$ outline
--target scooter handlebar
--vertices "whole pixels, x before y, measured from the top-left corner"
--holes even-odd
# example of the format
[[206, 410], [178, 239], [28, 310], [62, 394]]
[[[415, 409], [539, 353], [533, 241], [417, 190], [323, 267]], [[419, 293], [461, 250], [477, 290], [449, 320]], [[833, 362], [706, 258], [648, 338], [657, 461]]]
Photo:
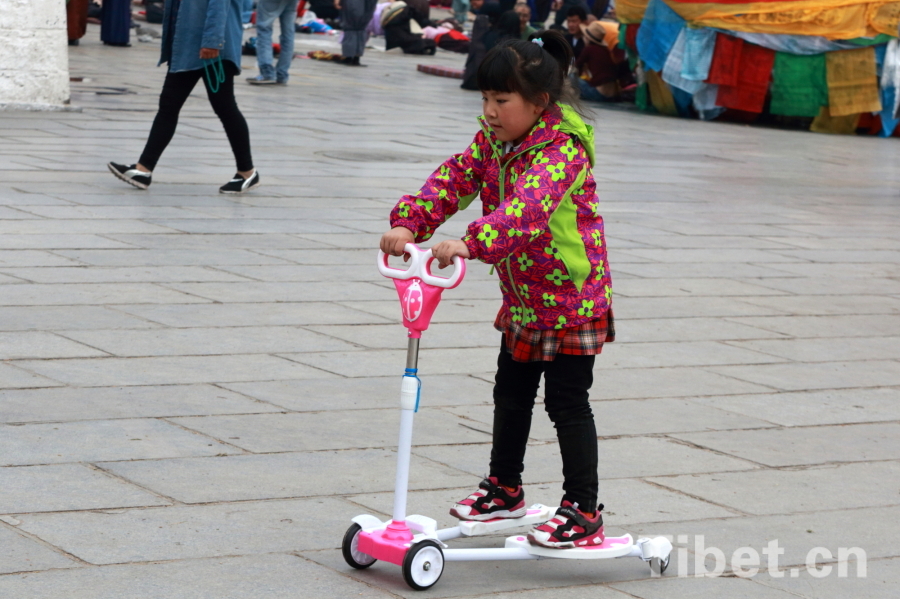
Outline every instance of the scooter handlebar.
[[448, 278], [436, 276], [431, 272], [431, 266], [435, 259], [431, 249], [421, 249], [415, 244], [409, 243], [404, 246], [404, 251], [410, 255], [411, 265], [405, 270], [389, 266], [388, 261], [389, 255], [380, 250], [378, 252], [377, 265], [380, 273], [385, 277], [403, 280], [407, 280], [411, 278], [420, 278], [424, 283], [434, 286], [449, 289], [454, 288], [460, 284], [465, 276], [466, 268], [465, 260], [458, 256], [453, 257], [454, 272]]

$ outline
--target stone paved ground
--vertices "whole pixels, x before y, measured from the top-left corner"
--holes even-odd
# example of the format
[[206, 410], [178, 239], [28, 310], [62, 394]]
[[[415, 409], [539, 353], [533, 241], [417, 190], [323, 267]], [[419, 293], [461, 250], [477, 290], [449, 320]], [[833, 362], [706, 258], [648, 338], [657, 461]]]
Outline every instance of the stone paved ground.
[[[380, 564], [362, 573], [346, 568], [337, 548], [353, 514], [390, 512], [398, 382], [405, 344], [393, 290], [373, 269], [373, 253], [389, 208], [401, 193], [414, 191], [438, 161], [468, 144], [480, 106], [478, 95], [460, 91], [455, 81], [415, 73], [417, 58], [369, 51], [365, 70], [299, 60], [289, 88], [239, 88], [264, 186], [246, 197], [226, 198], [215, 191], [232, 173], [231, 158], [220, 125], [199, 93], [192, 98], [148, 193], [126, 187], [105, 172], [106, 160], [135, 161], [147, 134], [164, 71], [154, 68], [157, 45], [139, 44], [128, 50], [101, 47], [93, 26], [83, 45], [71, 51], [72, 75], [91, 79], [74, 85], [73, 102], [84, 111], [48, 114], [0, 113], [0, 482], [0, 597], [14, 599], [409, 597], [397, 568]], [[603, 598], [894, 598], [900, 578], [900, 401], [900, 210], [900, 146], [892, 140], [839, 137], [660, 118], [604, 109], [597, 113], [598, 180], [615, 281], [619, 340], [598, 360], [593, 398], [600, 434], [602, 490], [610, 533], [673, 534], [681, 549], [664, 579], [651, 579], [643, 562], [561, 562], [451, 563], [430, 597]], [[486, 467], [490, 436], [489, 380], [499, 338], [490, 326], [499, 297], [486, 267], [476, 264], [465, 284], [447, 295], [423, 344], [424, 399], [415, 439], [411, 507], [448, 525], [447, 507], [473, 487]], [[694, 573], [697, 535], [729, 556], [742, 545], [760, 551], [774, 538], [785, 549], [777, 571], [748, 579], [678, 577], [679, 568]], [[552, 428], [536, 421], [526, 471], [530, 501], [557, 502], [561, 477]], [[813, 577], [804, 566], [808, 551], [859, 546], [867, 553], [867, 577]], [[473, 213], [446, 225], [446, 235], [458, 235]], [[442, 53], [427, 62], [458, 66], [462, 58]], [[300, 51], [330, 43], [306, 37]]]

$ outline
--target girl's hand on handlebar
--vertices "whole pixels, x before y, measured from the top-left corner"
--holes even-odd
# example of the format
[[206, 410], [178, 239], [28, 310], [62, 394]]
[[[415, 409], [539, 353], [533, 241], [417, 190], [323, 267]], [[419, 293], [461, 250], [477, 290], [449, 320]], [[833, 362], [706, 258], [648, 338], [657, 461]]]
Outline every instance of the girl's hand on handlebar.
[[460, 240], [446, 240], [436, 244], [432, 248], [432, 254], [438, 261], [441, 270], [451, 264], [454, 257], [459, 256], [465, 259], [469, 259], [470, 255], [469, 251], [465, 243]]
[[380, 243], [380, 247], [381, 251], [388, 255], [399, 256], [403, 255], [405, 261], [409, 259], [409, 255], [404, 253], [404, 248], [407, 243], [414, 243], [415, 239], [413, 232], [406, 228], [397, 226], [393, 228], [382, 236]]

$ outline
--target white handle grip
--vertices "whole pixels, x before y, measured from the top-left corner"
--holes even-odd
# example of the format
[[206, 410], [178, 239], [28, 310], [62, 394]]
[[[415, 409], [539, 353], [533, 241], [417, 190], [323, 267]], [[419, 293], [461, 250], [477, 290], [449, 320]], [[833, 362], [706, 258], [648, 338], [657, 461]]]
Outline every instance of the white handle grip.
[[431, 265], [435, 260], [431, 248], [424, 250], [413, 243], [405, 244], [404, 251], [410, 255], [411, 263], [408, 269], [404, 270], [387, 265], [389, 256], [382, 251], [378, 251], [377, 265], [380, 273], [385, 277], [404, 280], [416, 277], [430, 285], [447, 289], [456, 287], [464, 279], [466, 268], [465, 262], [460, 256], [454, 256], [451, 263], [455, 266], [453, 274], [449, 278], [439, 277], [432, 274]]

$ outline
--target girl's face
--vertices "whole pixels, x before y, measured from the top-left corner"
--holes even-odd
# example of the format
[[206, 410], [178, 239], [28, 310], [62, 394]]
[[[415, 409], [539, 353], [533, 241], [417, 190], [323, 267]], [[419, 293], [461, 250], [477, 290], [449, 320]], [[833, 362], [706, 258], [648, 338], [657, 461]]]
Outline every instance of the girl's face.
[[483, 114], [501, 142], [520, 143], [535, 124], [545, 107], [528, 102], [518, 92], [505, 92], [483, 91]]

